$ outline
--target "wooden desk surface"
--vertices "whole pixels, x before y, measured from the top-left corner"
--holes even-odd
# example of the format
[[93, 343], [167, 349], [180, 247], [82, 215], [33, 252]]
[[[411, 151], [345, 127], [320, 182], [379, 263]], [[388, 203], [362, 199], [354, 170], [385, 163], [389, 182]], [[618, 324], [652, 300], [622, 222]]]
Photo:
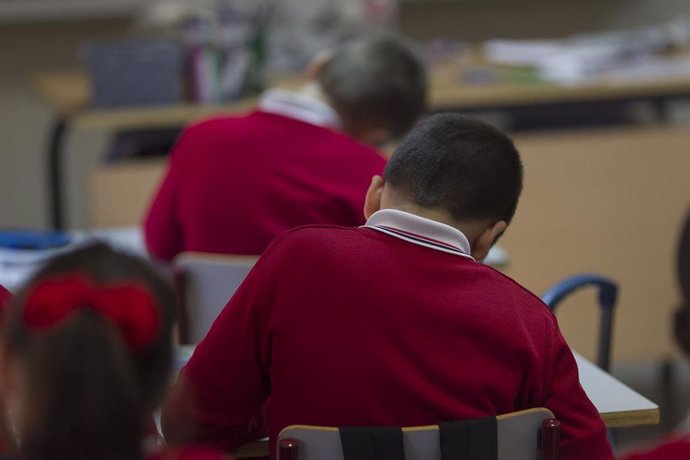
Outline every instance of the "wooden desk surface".
[[603, 82], [586, 84], [575, 86], [566, 86], [550, 84], [502, 84], [482, 86], [458, 85], [440, 85], [432, 86], [430, 94], [430, 107], [435, 110], [448, 109], [479, 108], [488, 110], [508, 106], [526, 106], [540, 104], [586, 101], [594, 101], [627, 98], [661, 96], [669, 96], [690, 93], [690, 75], [688, 78], [622, 83]]
[[[686, 95], [690, 94], [690, 76], [683, 78], [615, 83], [604, 81], [573, 86], [538, 83], [508, 83], [481, 85], [460, 84], [460, 66], [448, 64], [445, 68], [440, 67], [431, 73], [429, 102], [431, 110], [456, 109], [495, 109], [508, 106], [526, 106], [540, 104], [616, 99]], [[199, 118], [219, 113], [244, 112], [255, 104], [255, 100], [247, 99], [230, 104], [216, 105], [179, 104], [161, 107], [135, 107], [89, 110], [90, 90], [86, 75], [82, 71], [66, 70], [42, 72], [30, 78], [30, 86], [58, 114], [71, 118], [71, 123], [117, 130], [136, 128], [178, 126]], [[275, 86], [293, 88], [298, 84], [299, 78], [278, 78]]]

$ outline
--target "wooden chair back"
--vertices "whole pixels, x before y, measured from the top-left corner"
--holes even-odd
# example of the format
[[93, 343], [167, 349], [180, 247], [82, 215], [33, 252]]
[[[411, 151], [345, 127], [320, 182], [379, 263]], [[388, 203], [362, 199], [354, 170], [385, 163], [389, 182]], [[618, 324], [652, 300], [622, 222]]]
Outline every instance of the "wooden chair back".
[[259, 256], [240, 256], [190, 252], [186, 252], [177, 256], [173, 262], [176, 275], [176, 282], [181, 302], [180, 340], [181, 344], [196, 344], [204, 337], [221, 311], [245, 278], [257, 260]]

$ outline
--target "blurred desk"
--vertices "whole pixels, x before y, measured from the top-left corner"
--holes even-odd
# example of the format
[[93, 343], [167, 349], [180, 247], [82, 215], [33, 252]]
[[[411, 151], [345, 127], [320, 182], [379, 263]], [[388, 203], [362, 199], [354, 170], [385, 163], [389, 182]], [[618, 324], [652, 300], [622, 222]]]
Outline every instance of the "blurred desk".
[[[432, 111], [451, 109], [461, 111], [502, 110], [514, 107], [577, 102], [628, 100], [657, 100], [690, 97], [690, 77], [669, 79], [619, 82], [605, 81], [572, 86], [538, 83], [503, 83], [480, 85], [461, 84], [459, 72], [451, 73], [447, 72], [431, 74], [429, 104]], [[255, 105], [255, 99], [247, 99], [230, 104], [214, 105], [180, 104], [161, 107], [128, 107], [113, 109], [89, 109], [90, 91], [87, 76], [81, 71], [52, 71], [34, 75], [30, 81], [32, 89], [42, 99], [62, 118], [69, 118], [69, 122], [78, 125], [116, 130], [156, 127], [169, 127], [183, 125], [201, 117], [221, 113], [243, 112]], [[277, 82], [277, 86], [291, 88], [298, 86], [299, 79], [292, 79], [284, 83]]]
[[[526, 110], [533, 114], [556, 108], [594, 107], [591, 111], [593, 116], [600, 112], [602, 104], [619, 104], [639, 101], [650, 102], [656, 107], [660, 119], [664, 120], [666, 103], [670, 100], [690, 97], [690, 75], [686, 78], [618, 82], [604, 81], [571, 86], [534, 83], [526, 84], [498, 84], [476, 85], [460, 84], [460, 72], [456, 65], [432, 73], [429, 99], [431, 111], [454, 110], [465, 112], [497, 111], [508, 113]], [[162, 107], [130, 107], [114, 109], [89, 109], [90, 91], [86, 75], [78, 71], [43, 72], [33, 77], [30, 82], [33, 89], [56, 113], [47, 154], [49, 169], [49, 184], [52, 226], [56, 229], [64, 229], [61, 168], [64, 138], [68, 127], [83, 126], [118, 131], [133, 129], [165, 128], [182, 126], [196, 119], [221, 113], [242, 113], [254, 106], [255, 100], [250, 99], [224, 105], [208, 105], [184, 104]], [[276, 86], [293, 87], [298, 86], [298, 79], [294, 78]], [[544, 113], [547, 119], [551, 114]]]
[[[96, 242], [103, 242], [120, 251], [144, 258], [149, 258], [141, 229], [137, 227], [122, 227], [124, 228], [95, 229], [71, 232], [73, 239], [69, 246], [43, 251], [0, 249], [0, 284], [12, 291], [19, 289], [33, 274], [36, 270], [40, 269], [44, 262], [52, 257], [85, 244]], [[499, 267], [505, 266], [508, 262], [508, 254], [499, 245], [492, 247], [484, 262], [488, 265]]]
[[115, 249], [134, 255], [147, 258], [148, 256], [141, 229], [132, 227], [124, 228], [98, 229], [78, 231], [69, 233], [73, 238], [72, 242], [64, 247], [43, 251], [0, 249], [0, 284], [4, 286], [11, 291], [16, 291], [50, 258], [85, 244], [100, 241], [105, 242]]

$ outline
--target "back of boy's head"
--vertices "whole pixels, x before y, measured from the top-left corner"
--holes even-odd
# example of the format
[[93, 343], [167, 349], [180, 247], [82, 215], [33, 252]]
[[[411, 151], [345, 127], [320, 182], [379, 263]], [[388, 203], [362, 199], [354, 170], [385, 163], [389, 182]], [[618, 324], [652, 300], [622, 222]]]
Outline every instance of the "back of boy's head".
[[456, 114], [447, 113], [429, 116], [416, 125], [400, 145], [387, 165], [384, 174], [385, 181], [400, 198], [425, 208], [441, 210], [449, 214], [455, 221], [467, 221], [481, 219], [510, 222], [515, 212], [522, 188], [523, 170], [519, 154], [510, 138], [498, 129], [480, 121]]
[[386, 128], [393, 137], [402, 137], [422, 114], [425, 108], [427, 82], [426, 73], [423, 65], [412, 50], [399, 39], [389, 36], [373, 36], [349, 42], [337, 49], [329, 60], [325, 62], [318, 75], [318, 82], [331, 103], [345, 120], [364, 120], [379, 124]]
[[[172, 325], [175, 319], [176, 297], [172, 288], [143, 261], [135, 257], [116, 252], [104, 244], [96, 244], [57, 257], [49, 262], [12, 301], [4, 327], [4, 339], [9, 352], [15, 354], [27, 370], [27, 390], [32, 398], [28, 412], [29, 425], [23, 441], [21, 458], [33, 459], [54, 457], [119, 459], [140, 457], [145, 415], [159, 405], [167, 387], [172, 351]], [[132, 347], [120, 328], [106, 315], [88, 306], [74, 305], [73, 313], [46, 329], [35, 330], [27, 325], [26, 302], [47, 282], [59, 282], [70, 277], [83, 277], [96, 288], [104, 286], [136, 286], [137, 291], [148, 294], [158, 312], [154, 333], [144, 346]], [[64, 304], [57, 292], [55, 304]]]

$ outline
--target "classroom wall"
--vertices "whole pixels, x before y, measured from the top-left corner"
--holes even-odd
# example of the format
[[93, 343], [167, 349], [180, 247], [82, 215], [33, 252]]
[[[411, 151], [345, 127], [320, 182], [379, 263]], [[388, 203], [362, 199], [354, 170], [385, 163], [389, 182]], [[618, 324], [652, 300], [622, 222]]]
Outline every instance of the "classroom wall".
[[[568, 276], [581, 273], [593, 273], [610, 277], [620, 286], [613, 337], [614, 363], [648, 360], [674, 356], [675, 348], [671, 339], [671, 315], [681, 300], [675, 264], [681, 228], [690, 208], [690, 149], [690, 131], [687, 125], [636, 128], [613, 128], [520, 135], [514, 137], [525, 167], [525, 187], [516, 215], [501, 243], [512, 257], [506, 272], [536, 293], [544, 293], [549, 286]], [[595, 289], [586, 289], [568, 298], [556, 311], [563, 333], [573, 348], [592, 359], [595, 355], [599, 318]]]
[[[45, 146], [48, 140], [48, 133], [53, 117], [51, 111], [30, 92], [28, 80], [29, 76], [44, 69], [74, 68], [77, 64], [77, 47], [83, 41], [91, 37], [110, 37], [120, 35], [125, 29], [128, 21], [121, 19], [51, 23], [0, 25], [0, 227], [21, 226], [42, 227], [47, 225], [47, 191], [45, 187]], [[77, 160], [70, 163], [85, 163], [84, 159], [90, 159], [100, 153], [107, 138], [102, 132], [83, 132], [70, 137], [70, 144]], [[70, 176], [70, 182], [75, 185], [83, 176], [82, 171]], [[81, 199], [73, 194], [70, 199], [73, 208], [80, 204]]]
[[[24, 24], [0, 24], [0, 136], [0, 225], [33, 226], [41, 227], [47, 225], [47, 202], [45, 186], [44, 146], [52, 118], [50, 110], [32, 94], [28, 87], [28, 76], [42, 69], [71, 68], [77, 64], [77, 46], [86, 39], [117, 36], [127, 30], [128, 20], [123, 18]], [[581, 0], [577, 2], [546, 0], [497, 0], [481, 2], [429, 0], [402, 3], [401, 26], [404, 31], [422, 39], [444, 34], [474, 41], [495, 36], [513, 37], [556, 36], [581, 31], [613, 27], [636, 26], [668, 20], [679, 14], [690, 15], [690, 2], [683, 0]], [[108, 141], [108, 133], [90, 131], [72, 133], [68, 141], [70, 178], [69, 203], [71, 225], [77, 227], [84, 224], [82, 184], [86, 181], [85, 167], [94, 162]]]

